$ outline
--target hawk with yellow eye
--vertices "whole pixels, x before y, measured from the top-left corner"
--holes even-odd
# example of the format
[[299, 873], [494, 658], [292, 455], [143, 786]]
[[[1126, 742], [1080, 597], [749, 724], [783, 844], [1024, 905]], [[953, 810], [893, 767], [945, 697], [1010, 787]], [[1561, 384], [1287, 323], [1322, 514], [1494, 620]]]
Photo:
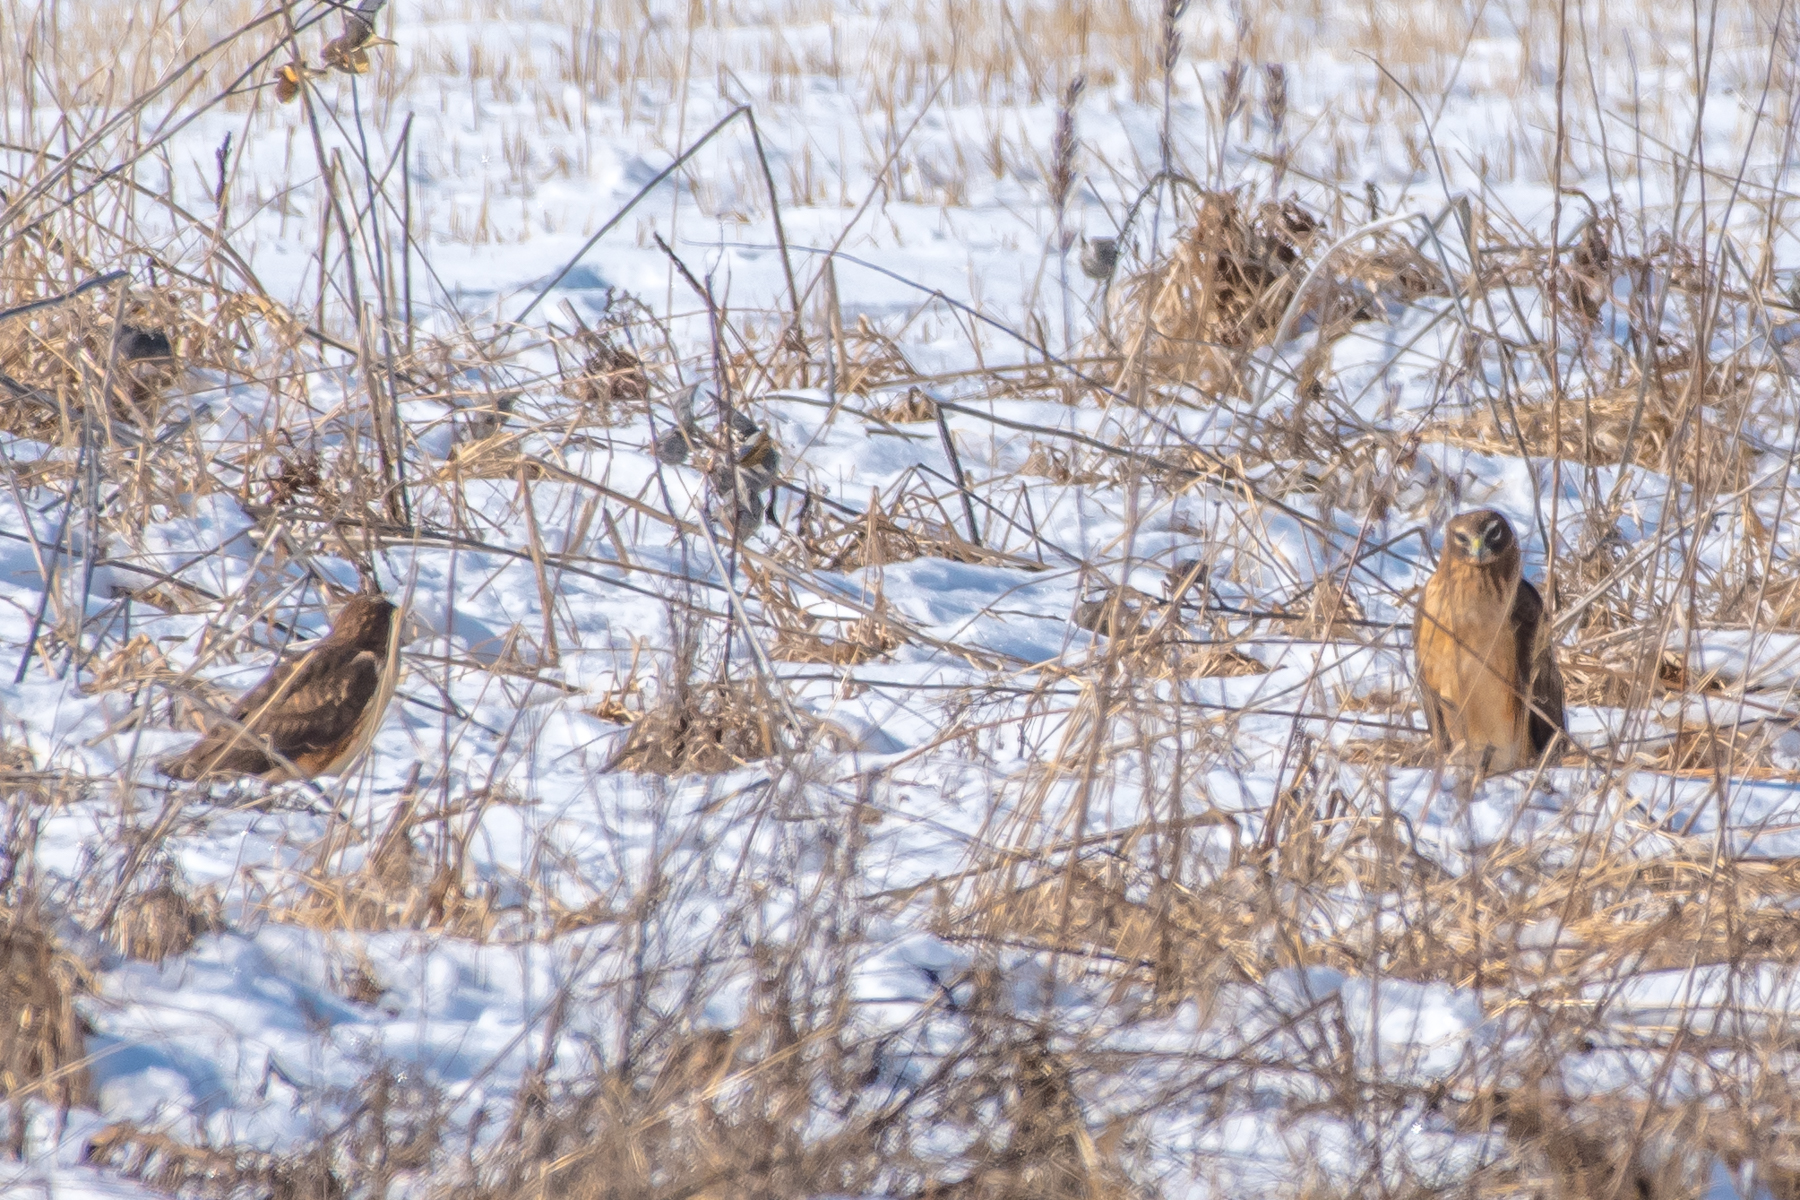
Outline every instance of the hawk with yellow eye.
[[1414, 626], [1418, 689], [1436, 748], [1485, 774], [1511, 771], [1537, 762], [1564, 728], [1564, 691], [1542, 599], [1536, 588], [1522, 577], [1520, 548], [1509, 520], [1496, 510], [1478, 510], [1457, 516], [1447, 525], [1443, 555], [1421, 598]]

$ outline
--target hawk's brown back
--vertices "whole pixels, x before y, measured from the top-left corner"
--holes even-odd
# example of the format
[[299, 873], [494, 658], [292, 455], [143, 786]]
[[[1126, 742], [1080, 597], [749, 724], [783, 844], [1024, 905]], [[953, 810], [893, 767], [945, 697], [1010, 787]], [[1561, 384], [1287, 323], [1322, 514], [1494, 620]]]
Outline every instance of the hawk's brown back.
[[1541, 755], [1557, 732], [1565, 730], [1564, 686], [1556, 660], [1541, 595], [1529, 581], [1521, 579], [1516, 590], [1511, 616], [1518, 662], [1518, 679], [1531, 681], [1529, 696], [1532, 708], [1529, 714], [1530, 743], [1533, 755]]
[[333, 765], [354, 742], [365, 721], [379, 717], [370, 711], [379, 693], [394, 609], [383, 597], [359, 595], [346, 604], [328, 636], [299, 657], [279, 661], [264, 679], [241, 698], [225, 720], [188, 751], [162, 764], [162, 771], [173, 778], [190, 779], [229, 774], [288, 774], [290, 762], [308, 776]]

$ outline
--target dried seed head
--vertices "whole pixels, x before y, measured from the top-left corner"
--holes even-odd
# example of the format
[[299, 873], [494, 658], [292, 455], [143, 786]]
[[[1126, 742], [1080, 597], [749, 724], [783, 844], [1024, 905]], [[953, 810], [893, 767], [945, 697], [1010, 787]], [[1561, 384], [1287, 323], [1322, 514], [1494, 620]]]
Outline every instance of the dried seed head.
[[1288, 111], [1288, 98], [1286, 70], [1284, 64], [1273, 63], [1264, 65], [1265, 85], [1264, 102], [1265, 112], [1270, 126], [1272, 141], [1279, 142], [1282, 138]]
[[1065, 210], [1074, 182], [1073, 162], [1078, 143], [1074, 132], [1074, 109], [1085, 87], [1085, 76], [1077, 75], [1070, 82], [1064, 92], [1058, 114], [1052, 149], [1051, 200], [1060, 215]]
[[1165, 73], [1172, 72], [1178, 63], [1182, 45], [1182, 39], [1178, 25], [1188, 6], [1189, 0], [1165, 0], [1162, 15], [1162, 65]]
[[1223, 75], [1220, 105], [1223, 120], [1227, 124], [1241, 112], [1244, 104], [1244, 91], [1247, 73], [1247, 68], [1241, 60], [1233, 59], [1226, 69]]

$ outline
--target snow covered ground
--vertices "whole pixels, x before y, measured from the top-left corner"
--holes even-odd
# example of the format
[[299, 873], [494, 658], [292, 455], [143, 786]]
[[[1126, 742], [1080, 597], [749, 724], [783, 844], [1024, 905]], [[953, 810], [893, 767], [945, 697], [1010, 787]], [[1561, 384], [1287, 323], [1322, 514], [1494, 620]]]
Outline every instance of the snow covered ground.
[[[695, 1146], [864, 1147], [768, 1194], [920, 1195], [967, 1178], [977, 1195], [1222, 1195], [1498, 1188], [1567, 1169], [1537, 1150], [1521, 1097], [1536, 1088], [1637, 1137], [1672, 1188], [1748, 1193], [1800, 1142], [1800, 1110], [1775, 1097], [1792, 1054], [1800, 816], [1791, 358], [1793, 13], [1770, 6], [1572, 9], [1516, 2], [1186, 8], [868, 2], [388, 4], [367, 75], [327, 71], [279, 103], [285, 18], [189, 2], [7, 15], [6, 206], [9, 307], [123, 266], [146, 313], [169, 288], [184, 366], [147, 431], [82, 415], [8, 433], [0, 535], [0, 706], [10, 774], [6, 904], [35, 904], [82, 964], [88, 1097], [66, 1112], [36, 1096], [5, 1195], [130, 1196], [165, 1186], [307, 1195], [295, 1163], [323, 1162], [351, 1195], [418, 1194], [479, 1180], [506, 1196], [529, 1129], [596, 1196], [583, 1142], [641, 1144], [644, 1195], [710, 1194]], [[1573, 752], [1542, 770], [1477, 782], [1423, 759], [1407, 661], [1414, 599], [1448, 515], [1489, 505], [1513, 519], [1540, 581], [1553, 535]], [[194, 691], [233, 696], [330, 620], [323, 587], [356, 588], [359, 562], [407, 610], [396, 698], [359, 765], [313, 784], [170, 784], [153, 764], [191, 741]], [[724, 679], [782, 731], [780, 753], [713, 773], [634, 772], [628, 719]], [[708, 432], [721, 391], [780, 447], [771, 519], [735, 538], [706, 472], [654, 452], [692, 400]], [[1187, 236], [1228, 191], [1260, 238], [1273, 306], [1239, 340], [1175, 328], [1228, 285], [1179, 293], [1170, 266], [1226, 247]], [[128, 951], [119, 915], [161, 885], [210, 908], [191, 943], [155, 963]], [[1111, 638], [1081, 605], [1129, 586], [1178, 640]], [[293, 10], [298, 54], [315, 67], [343, 18], [324, 6]], [[1131, 222], [1110, 284], [1082, 273], [1082, 238], [1115, 237]], [[392, 423], [405, 493], [375, 500], [375, 442]], [[578, 379], [602, 344], [617, 357], [611, 398]], [[0, 370], [24, 372], [31, 340], [0, 323]], [[667, 1131], [704, 1107], [745, 1135]], [[1206, 568], [1184, 605], [1156, 606], [1191, 562]], [[101, 124], [200, 52], [128, 120]], [[722, 1044], [702, 1087], [668, 1083]], [[1292, 196], [1314, 229], [1257, 207]], [[626, 1114], [582, 1125], [590, 1093]], [[55, 317], [5, 318], [50, 339]], [[280, 488], [313, 455], [323, 478]], [[120, 293], [84, 296], [104, 324]]]

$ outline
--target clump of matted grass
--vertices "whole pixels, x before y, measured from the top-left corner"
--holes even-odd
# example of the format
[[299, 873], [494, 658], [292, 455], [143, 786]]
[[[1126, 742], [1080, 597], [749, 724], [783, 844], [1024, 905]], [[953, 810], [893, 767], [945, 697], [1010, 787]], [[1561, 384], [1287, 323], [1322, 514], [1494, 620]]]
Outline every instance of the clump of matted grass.
[[525, 455], [521, 435], [513, 433], [496, 433], [472, 441], [458, 442], [452, 448], [449, 462], [434, 475], [433, 482], [457, 482], [481, 479], [509, 479], [532, 483], [546, 476], [543, 467]]
[[1044, 479], [1061, 486], [1098, 484], [1107, 481], [1107, 473], [1094, 469], [1098, 462], [1091, 465], [1083, 460], [1096, 457], [1074, 449], [1064, 449], [1033, 440], [1026, 458], [1017, 471], [1019, 475]]
[[[1735, 587], [1726, 589], [1718, 599], [1716, 614], [1720, 621], [1773, 629], [1793, 630], [1800, 627], [1800, 577], [1795, 576], [1792, 564], [1778, 560], [1766, 578], [1761, 577], [1759, 568], [1753, 565]], [[1766, 546], [1770, 533], [1758, 520], [1752, 527], [1753, 537]], [[1745, 509], [1749, 514], [1750, 506], [1746, 498]]]
[[1158, 608], [1116, 607], [1103, 600], [1089, 600], [1078, 604], [1073, 623], [1109, 639], [1117, 645], [1121, 664], [1133, 674], [1152, 679], [1180, 678], [1185, 679], [1239, 677], [1269, 673], [1269, 665], [1229, 643], [1196, 642], [1184, 628], [1172, 620], [1165, 620]]
[[1503, 1134], [1510, 1152], [1482, 1172], [1483, 1192], [1546, 1195], [1565, 1200], [1605, 1200], [1610, 1197], [1633, 1197], [1637, 1200], [1684, 1200], [1704, 1193], [1709, 1153], [1703, 1136], [1705, 1120], [1693, 1106], [1648, 1105], [1611, 1097], [1576, 1097], [1544, 1080], [1516, 1089], [1494, 1089], [1457, 1108], [1456, 1124], [1463, 1129], [1493, 1129]]
[[870, 603], [870, 611], [853, 622], [841, 622], [838, 636], [828, 638], [821, 631], [828, 623], [807, 612], [797, 599], [788, 580], [751, 565], [746, 567], [755, 595], [761, 600], [764, 617], [777, 633], [767, 646], [770, 657], [779, 661], [849, 666], [877, 659], [904, 645], [906, 640], [888, 618], [886, 598], [878, 583]]
[[1078, 627], [1107, 638], [1140, 638], [1157, 632], [1166, 635], [1172, 626], [1172, 616], [1166, 616], [1166, 605], [1162, 600], [1133, 587], [1108, 585], [1095, 594], [1079, 601], [1072, 611], [1071, 620]]
[[[1218, 883], [1188, 887], [1156, 883], [1146, 893], [1139, 873], [1116, 861], [1073, 862], [1057, 867], [1035, 862], [1022, 868], [1020, 882], [997, 877], [949, 915], [943, 933], [954, 939], [1102, 951], [1123, 964], [1139, 965], [1164, 1001], [1205, 992], [1225, 981], [1254, 982], [1276, 967], [1270, 932], [1256, 920], [1257, 888], [1249, 872], [1232, 872]], [[1194, 828], [1231, 823], [1216, 812], [1190, 819]]]
[[1776, 744], [1788, 727], [1761, 721], [1735, 725], [1709, 724], [1686, 724], [1636, 749], [1630, 758], [1633, 766], [1666, 773], [1751, 779], [1800, 779], [1800, 767], [1791, 751], [1784, 755]]
[[170, 881], [164, 881], [122, 900], [108, 931], [109, 939], [127, 957], [158, 964], [168, 957], [185, 954], [201, 936], [224, 928], [220, 901], [211, 888], [194, 895]]
[[[1007, 1019], [1000, 972], [986, 967], [959, 981], [956, 1020], [970, 1024], [967, 1046], [946, 1069], [897, 1088], [881, 1085], [882, 1056], [826, 998], [801, 995], [765, 974], [749, 1018], [733, 1028], [701, 1028], [662, 1034], [618, 1068], [561, 1088], [528, 1082], [503, 1140], [484, 1165], [485, 1182], [458, 1191], [477, 1200], [532, 1200], [551, 1195], [576, 1200], [654, 1200], [674, 1196], [714, 1198], [884, 1194], [986, 1200], [1081, 1200], [1134, 1194], [1121, 1160], [1122, 1124], [1096, 1137], [1080, 1084], [1084, 1062], [1045, 1035]], [[821, 1102], [832, 1117], [816, 1119]]]
[[[242, 348], [268, 308], [220, 291], [184, 284], [153, 287], [133, 286], [122, 296], [108, 287], [78, 295], [0, 326], [0, 428], [19, 436], [56, 441], [101, 391], [102, 381], [109, 383], [102, 421], [126, 421], [147, 435], [163, 417], [164, 395], [194, 366], [242, 371]], [[7, 273], [14, 281], [58, 278], [51, 264], [30, 260], [19, 262], [17, 249], [9, 256], [20, 273]], [[26, 303], [40, 298], [13, 288], [3, 299]]]
[[1095, 1138], [1081, 1094], [1076, 1087], [1078, 1058], [1052, 1048], [1049, 1036], [1001, 1027], [990, 1031], [993, 1041], [981, 1060], [980, 1081], [958, 1100], [954, 1110], [960, 1116], [985, 1100], [1000, 1120], [980, 1127], [974, 1144], [964, 1153], [961, 1170], [933, 1172], [924, 1195], [966, 1197], [970, 1200], [1095, 1200], [1099, 1197], [1128, 1196], [1134, 1191], [1118, 1160], [1118, 1137]]
[[1269, 673], [1269, 666], [1225, 639], [1198, 640], [1184, 620], [1184, 602], [1198, 588], [1202, 612], [1206, 594], [1206, 568], [1197, 562], [1183, 562], [1170, 569], [1166, 597], [1153, 596], [1133, 587], [1107, 584], [1075, 605], [1070, 618], [1073, 624], [1108, 640], [1107, 653], [1116, 654], [1122, 666], [1133, 675], [1150, 679], [1236, 677]]
[[1560, 407], [1562, 424], [1556, 425], [1557, 406], [1548, 400], [1515, 402], [1428, 424], [1420, 432], [1424, 441], [1438, 441], [1500, 455], [1515, 455], [1552, 456], [1596, 467], [1629, 463], [1651, 470], [1677, 475], [1683, 483], [1698, 483], [1705, 492], [1734, 490], [1745, 483], [1753, 456], [1751, 449], [1722, 426], [1717, 409], [1696, 409], [1689, 394], [1686, 374], [1657, 372], [1642, 384], [1630, 384], [1590, 397], [1565, 397]]
[[1565, 699], [1568, 704], [1595, 707], [1625, 707], [1655, 697], [1722, 690], [1716, 672], [1697, 677], [1688, 671], [1681, 656], [1673, 651], [1652, 649], [1639, 655], [1641, 662], [1636, 668], [1621, 654], [1586, 648], [1563, 649], [1558, 656], [1565, 683]]
[[1267, 674], [1271, 668], [1265, 663], [1235, 646], [1227, 644], [1204, 644], [1197, 647], [1183, 648], [1172, 660], [1150, 666], [1147, 672], [1154, 677], [1173, 677], [1187, 679], [1210, 678], [1231, 678]]
[[809, 564], [830, 572], [874, 568], [931, 556], [964, 563], [1022, 565], [1029, 562], [975, 543], [958, 527], [962, 517], [954, 516], [939, 497], [896, 488], [891, 502], [885, 503], [873, 493], [866, 509], [860, 514], [813, 506], [795, 529], [795, 538]]
[[[147, 635], [137, 634], [130, 641], [103, 655], [96, 655], [89, 660], [84, 684], [89, 695], [123, 690], [135, 691], [151, 683], [168, 683], [182, 680], [182, 673], [173, 668], [159, 646]], [[185, 597], [179, 600], [167, 593], [147, 589], [151, 594], [141, 595], [134, 590], [132, 598], [168, 611], [186, 611], [178, 606], [185, 602]], [[202, 685], [194, 688], [195, 693], [205, 692], [208, 700], [222, 701], [226, 697], [222, 691], [206, 688]]]
[[845, 626], [837, 638], [826, 638], [810, 629], [783, 629], [769, 647], [771, 657], [781, 661], [848, 666], [875, 660], [900, 647], [906, 641], [890, 625], [883, 607]]
[[[846, 517], [833, 513], [821, 515], [816, 525], [801, 532], [801, 541], [819, 561], [824, 569], [836, 571], [873, 567], [913, 560], [930, 554], [931, 531], [916, 532], [903, 526], [879, 506], [872, 505], [866, 516]], [[936, 532], [954, 534], [940, 525]]]
[[758, 682], [724, 681], [689, 684], [633, 721], [623, 743], [606, 769], [667, 776], [720, 773], [797, 751], [809, 731], [798, 727], [767, 687]]
[[589, 327], [577, 318], [577, 328], [566, 343], [552, 342], [558, 356], [563, 392], [582, 406], [591, 420], [611, 425], [623, 413], [639, 411], [649, 399], [652, 384], [643, 362], [631, 345], [622, 320], [611, 315], [597, 328]]
[[1404, 713], [1417, 707], [1417, 693], [1409, 682], [1373, 687], [1365, 690], [1340, 688], [1336, 692], [1337, 709], [1343, 712], [1364, 712], [1388, 714]]
[[[1454, 1098], [1443, 1107], [1459, 1131], [1491, 1131], [1503, 1138], [1505, 1148], [1471, 1178], [1472, 1195], [1540, 1195], [1565, 1200], [1613, 1200], [1624, 1195], [1642, 1200], [1684, 1200], [1714, 1193], [1723, 1173], [1753, 1181], [1755, 1194], [1777, 1197], [1800, 1195], [1800, 1126], [1788, 1082], [1755, 1072], [1718, 1080], [1706, 1097], [1680, 1100], [1625, 1094], [1599, 1094], [1568, 1079], [1551, 1057], [1540, 1055], [1519, 1063], [1505, 1084], [1480, 1087], [1472, 1096]], [[1577, 1053], [1592, 1046], [1591, 1032], [1570, 1021], [1561, 1021], [1560, 1039]]]
[[1297, 638], [1329, 641], [1355, 637], [1366, 618], [1365, 610], [1346, 581], [1335, 577], [1321, 577], [1298, 591], [1290, 601], [1283, 606], [1286, 614], [1298, 619], [1289, 622], [1289, 631]]
[[447, 935], [485, 941], [496, 923], [496, 888], [469, 886], [465, 881], [460, 843], [447, 835], [437, 838], [438, 855], [426, 856], [411, 834], [420, 822], [439, 819], [417, 813], [418, 793], [409, 790], [358, 870], [338, 873], [330, 865], [337, 858], [338, 842], [330, 840], [320, 849], [316, 865], [301, 878], [302, 892], [289, 907], [277, 910], [278, 918], [317, 929], [372, 931], [395, 929], [424, 929]]
[[13, 1119], [9, 1139], [13, 1154], [19, 1154], [24, 1132], [20, 1102], [30, 1099], [66, 1107], [86, 1103], [89, 1093], [85, 1046], [85, 1024], [74, 1006], [77, 994], [86, 988], [87, 974], [80, 962], [59, 943], [47, 914], [31, 902], [0, 907], [0, 1101], [12, 1109]]
[[83, 783], [66, 772], [39, 768], [36, 757], [28, 744], [8, 738], [4, 726], [0, 726], [0, 793], [32, 805], [52, 804], [81, 789]]
[[882, 1167], [873, 1134], [861, 1132], [809, 1139], [800, 1116], [808, 1109], [808, 1085], [818, 1074], [791, 1052], [770, 1062], [753, 1029], [698, 1029], [673, 1036], [655, 1055], [643, 1054], [630, 1071], [605, 1072], [568, 1094], [520, 1105], [506, 1144], [493, 1158], [490, 1184], [458, 1191], [474, 1200], [530, 1200], [551, 1195], [577, 1200], [656, 1200], [660, 1197], [801, 1196], [861, 1191]]
[[894, 424], [916, 423], [936, 420], [939, 406], [918, 386], [910, 386], [902, 393], [869, 409], [870, 416]]
[[[876, 328], [865, 314], [860, 314], [854, 327], [834, 334], [833, 346], [837, 367], [837, 392], [851, 395], [867, 395], [896, 381], [914, 378], [918, 374], [896, 341]], [[904, 396], [873, 411], [883, 419], [898, 423], [933, 419], [935, 412], [927, 396], [910, 388]]]
[[1341, 761], [1358, 766], [1387, 768], [1413, 768], [1429, 766], [1443, 761], [1443, 755], [1428, 737], [1405, 730], [1395, 730], [1378, 737], [1348, 737], [1335, 745], [1334, 752]]
[[283, 1200], [341, 1200], [347, 1193], [322, 1148], [285, 1156], [243, 1146], [217, 1148], [187, 1144], [166, 1133], [145, 1129], [125, 1121], [108, 1126], [88, 1142], [86, 1159], [171, 1194], [226, 1198], [252, 1194]]
[[1179, 235], [1169, 255], [1122, 285], [1115, 307], [1120, 323], [1129, 323], [1129, 332], [1120, 340], [1123, 357], [1160, 379], [1189, 385], [1217, 395], [1233, 390], [1243, 353], [1274, 332], [1300, 283], [1306, 253], [1324, 225], [1296, 201], [1268, 203], [1248, 212], [1237, 194], [1216, 191], [1203, 196], [1194, 223]]

